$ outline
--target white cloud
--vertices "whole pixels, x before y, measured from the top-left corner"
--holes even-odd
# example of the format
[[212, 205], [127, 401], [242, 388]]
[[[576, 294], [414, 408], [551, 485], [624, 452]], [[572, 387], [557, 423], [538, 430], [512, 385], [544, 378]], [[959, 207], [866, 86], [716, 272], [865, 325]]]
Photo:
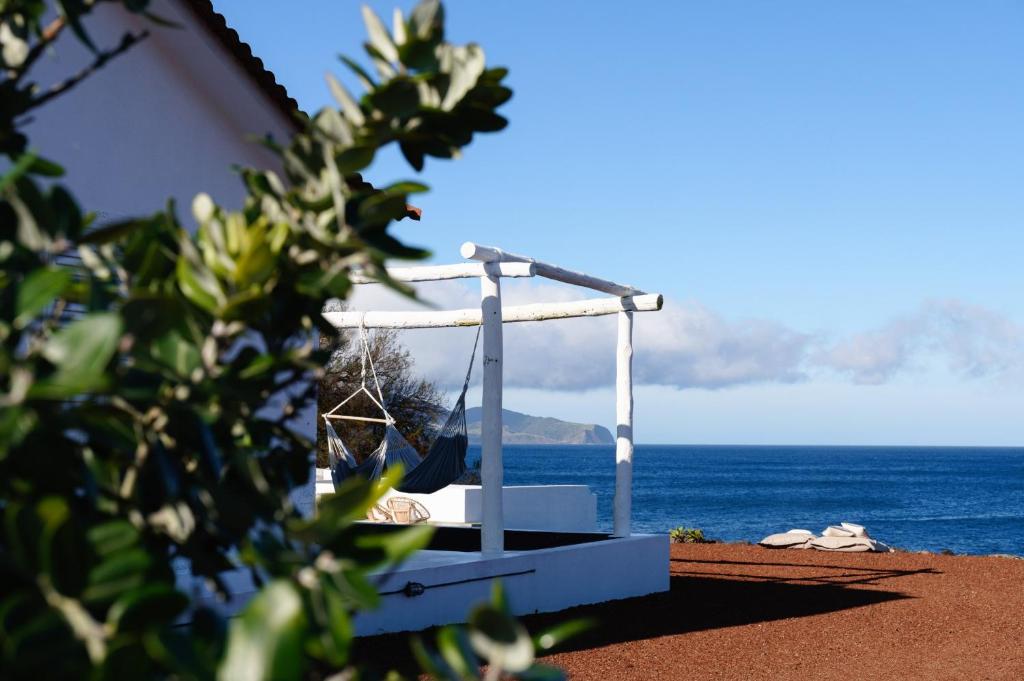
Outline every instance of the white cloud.
[[877, 384], [886, 382], [898, 373], [914, 369], [929, 356], [943, 360], [950, 371], [966, 378], [1015, 375], [1024, 372], [1024, 327], [989, 309], [955, 300], [929, 302], [914, 314], [895, 319], [878, 329], [854, 335], [819, 350], [811, 361], [849, 376], [857, 383]]
[[[800, 366], [811, 337], [774, 323], [759, 321], [732, 323], [697, 303], [677, 303], [669, 299], [661, 312], [636, 314], [634, 371], [638, 381], [644, 384], [715, 388], [760, 381], [791, 382], [802, 378]], [[614, 378], [616, 335], [615, 316], [510, 324], [504, 325], [505, 359], [505, 384], [510, 387], [527, 387], [564, 390], [583, 390], [613, 383]], [[422, 330], [403, 332], [403, 341], [417, 359], [417, 366], [426, 376], [450, 386], [461, 382], [475, 333], [466, 329], [447, 330]], [[503, 303], [571, 300], [587, 294], [571, 288], [546, 283], [503, 281]], [[446, 282], [420, 286], [420, 297], [444, 309], [478, 306], [479, 294], [467, 286]], [[351, 302], [354, 309], [414, 309], [417, 305], [379, 287], [362, 287]]]
[[[683, 388], [717, 388], [764, 383], [795, 383], [822, 372], [837, 372], [856, 383], [881, 384], [903, 372], [916, 370], [931, 357], [941, 357], [952, 371], [968, 378], [1024, 372], [1024, 328], [990, 310], [952, 300], [928, 303], [917, 312], [892, 321], [879, 328], [832, 341], [801, 332], [775, 322], [759, 320], [729, 320], [698, 303], [668, 300], [661, 312], [636, 314], [634, 372], [638, 383]], [[616, 327], [615, 316], [509, 324], [504, 327], [506, 387], [577, 391], [612, 385], [614, 378]], [[402, 341], [414, 355], [419, 372], [449, 388], [462, 385], [476, 329], [427, 329], [402, 331]], [[589, 295], [579, 289], [531, 280], [504, 280], [502, 301], [507, 305], [529, 302], [569, 300]], [[474, 283], [449, 281], [418, 285], [419, 296], [439, 308], [469, 308], [479, 305], [479, 292]], [[378, 286], [361, 286], [351, 302], [354, 309], [423, 309], [417, 304]]]

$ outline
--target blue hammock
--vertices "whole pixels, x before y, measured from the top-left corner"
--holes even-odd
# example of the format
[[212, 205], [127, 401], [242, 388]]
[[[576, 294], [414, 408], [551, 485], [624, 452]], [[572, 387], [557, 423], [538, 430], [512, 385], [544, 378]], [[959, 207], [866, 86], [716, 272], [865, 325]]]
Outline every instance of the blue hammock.
[[[336, 489], [344, 480], [356, 475], [372, 480], [379, 480], [389, 467], [401, 463], [405, 472], [398, 490], [407, 493], [432, 493], [452, 483], [465, 473], [468, 436], [465, 415], [465, 400], [480, 334], [479, 326], [464, 384], [456, 403], [426, 455], [421, 458], [419, 454], [398, 431], [394, 420], [386, 410], [364, 330], [360, 328], [363, 351], [363, 376], [360, 388], [324, 416], [328, 445], [329, 465]], [[379, 446], [359, 464], [333, 426], [331, 419], [370, 421], [385, 423], [385, 435]], [[383, 413], [383, 420], [344, 416], [336, 413], [350, 400], [360, 394], [366, 394]], [[366, 387], [366, 366], [368, 362], [376, 388], [376, 398]]]

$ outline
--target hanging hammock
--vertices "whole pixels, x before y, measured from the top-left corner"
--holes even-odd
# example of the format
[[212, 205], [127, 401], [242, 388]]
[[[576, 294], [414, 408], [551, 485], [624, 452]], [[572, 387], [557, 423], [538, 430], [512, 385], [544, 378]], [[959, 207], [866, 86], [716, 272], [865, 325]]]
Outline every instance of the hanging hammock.
[[[480, 334], [478, 329], [463, 388], [445, 423], [423, 459], [398, 431], [394, 420], [385, 407], [364, 327], [360, 326], [360, 336], [362, 347], [362, 367], [360, 387], [323, 416], [328, 444], [329, 464], [335, 487], [356, 474], [371, 480], [378, 480], [389, 467], [401, 463], [405, 472], [397, 490], [407, 493], [432, 493], [452, 483], [464, 474], [466, 467], [465, 459], [468, 446], [468, 436], [465, 415], [465, 400]], [[359, 464], [331, 423], [332, 419], [385, 423], [385, 435], [380, 445]], [[350, 401], [359, 394], [366, 395], [382, 413], [384, 418], [351, 416], [337, 413]], [[376, 391], [376, 397], [366, 386], [366, 367], [368, 363]]]

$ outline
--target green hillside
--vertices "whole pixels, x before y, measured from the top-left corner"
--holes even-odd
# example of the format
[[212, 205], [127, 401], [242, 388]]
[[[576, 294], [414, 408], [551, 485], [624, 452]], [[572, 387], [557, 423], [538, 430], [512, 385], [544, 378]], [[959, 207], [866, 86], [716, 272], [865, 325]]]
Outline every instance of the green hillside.
[[[532, 416], [508, 410], [503, 410], [503, 441], [508, 444], [611, 444], [615, 441], [608, 429], [599, 425], [568, 422], [553, 418]], [[479, 443], [481, 424], [481, 410], [478, 406], [466, 410], [466, 416], [470, 442], [475, 444]]]

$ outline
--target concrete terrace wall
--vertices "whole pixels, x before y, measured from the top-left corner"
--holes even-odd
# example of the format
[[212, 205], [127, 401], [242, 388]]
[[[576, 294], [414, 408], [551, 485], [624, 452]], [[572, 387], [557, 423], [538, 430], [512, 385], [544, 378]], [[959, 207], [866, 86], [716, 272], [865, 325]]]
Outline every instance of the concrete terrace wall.
[[[503, 486], [504, 524], [507, 529], [542, 530], [560, 532], [597, 532], [597, 497], [586, 485], [546, 485], [542, 486]], [[479, 524], [482, 518], [482, 491], [480, 485], [450, 485], [432, 494], [411, 494], [390, 490], [385, 495], [384, 500], [393, 496], [415, 499], [430, 512], [430, 521], [438, 523]], [[332, 493], [334, 489], [327, 469], [317, 469], [317, 494]]]
[[[586, 485], [550, 485], [546, 486], [503, 486], [504, 521], [506, 529], [529, 529], [565, 532], [593, 532], [597, 530], [597, 508], [596, 497]], [[417, 500], [428, 509], [434, 522], [469, 523], [480, 523], [482, 519], [482, 490], [480, 485], [451, 485], [431, 494], [410, 494], [389, 490], [385, 497], [398, 496]]]
[[[501, 580], [513, 613], [519, 615], [557, 611], [578, 605], [630, 598], [669, 590], [669, 543], [666, 535], [636, 535], [628, 537], [532, 551], [508, 552], [499, 557], [483, 557], [479, 554], [429, 550], [418, 553], [396, 571], [389, 574], [379, 588], [383, 600], [378, 610], [360, 613], [355, 620], [356, 633], [361, 636], [403, 631], [414, 631], [442, 624], [463, 622], [472, 604], [488, 600], [493, 580]], [[402, 592], [411, 581], [424, 587], [422, 595], [409, 597]]]

